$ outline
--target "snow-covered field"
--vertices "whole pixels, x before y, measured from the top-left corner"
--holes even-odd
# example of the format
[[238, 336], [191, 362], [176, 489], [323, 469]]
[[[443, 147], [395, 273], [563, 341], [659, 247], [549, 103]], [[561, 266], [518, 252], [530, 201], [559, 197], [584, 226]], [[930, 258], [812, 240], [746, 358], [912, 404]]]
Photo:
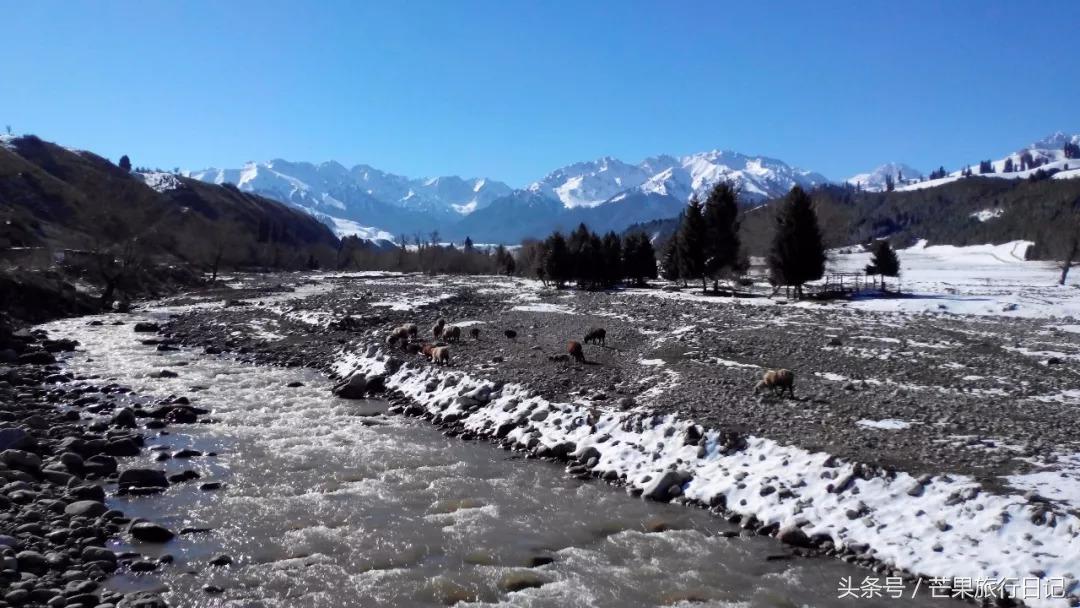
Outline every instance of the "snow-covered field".
[[[1033, 244], [1029, 241], [1015, 241], [999, 245], [981, 245], [961, 247], [946, 245], [929, 245], [923, 240], [914, 246], [898, 251], [901, 267], [900, 288], [907, 297], [898, 299], [867, 298], [853, 302], [851, 306], [865, 310], [907, 312], [938, 312], [946, 314], [998, 315], [1016, 317], [1062, 318], [1067, 317], [1080, 318], [1080, 288], [1077, 275], [1070, 276], [1065, 286], [1058, 286], [1059, 271], [1052, 262], [1025, 261], [1025, 252]], [[868, 251], [834, 255], [828, 270], [840, 272], [861, 272], [871, 259]], [[896, 279], [887, 279], [891, 289], [897, 287]]]

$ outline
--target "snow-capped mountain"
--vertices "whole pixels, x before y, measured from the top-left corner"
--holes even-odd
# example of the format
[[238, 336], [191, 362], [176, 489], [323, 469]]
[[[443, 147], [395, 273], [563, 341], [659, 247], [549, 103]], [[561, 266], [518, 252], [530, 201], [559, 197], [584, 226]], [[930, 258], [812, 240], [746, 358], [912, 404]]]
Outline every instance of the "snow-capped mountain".
[[829, 182], [824, 176], [792, 167], [779, 160], [761, 156], [751, 156], [729, 151], [713, 151], [678, 157], [665, 155], [648, 158], [635, 166], [607, 156], [592, 162], [576, 163], [557, 170], [528, 186], [527, 190], [561, 201], [567, 208], [592, 207], [629, 198], [636, 194], [654, 194], [687, 200], [694, 195], [703, 197], [712, 185], [722, 180], [731, 181], [739, 187], [745, 201], [750, 202], [784, 194], [795, 184], [810, 187]]
[[874, 191], [879, 192], [887, 189], [887, 179], [891, 178], [895, 186], [901, 186], [905, 184], [918, 182], [924, 177], [923, 173], [904, 163], [891, 162], [879, 166], [870, 172], [857, 174], [847, 179], [847, 183], [867, 191]]
[[[437, 231], [445, 238], [462, 239], [467, 235], [477, 242], [517, 243], [524, 237], [541, 237], [555, 229], [571, 229], [583, 221], [596, 231], [622, 230], [632, 224], [677, 216], [691, 197], [704, 198], [712, 185], [724, 179], [739, 187], [744, 205], [784, 195], [795, 185], [810, 188], [830, 182], [819, 173], [798, 169], [774, 158], [715, 150], [683, 156], [660, 155], [632, 164], [610, 157], [567, 165], [519, 190], [489, 178], [465, 179], [455, 176], [419, 179], [392, 174], [364, 164], [349, 169], [334, 161], [317, 164], [279, 160], [247, 164], [241, 169], [210, 169], [188, 173], [192, 177], [212, 183], [231, 183], [244, 190], [293, 204], [316, 216], [341, 236], [352, 234], [377, 239]], [[1065, 146], [1080, 145], [1080, 136], [1058, 132], [988, 165], [987, 177], [1025, 178], [1041, 170], [1054, 172], [1054, 179], [1080, 176], [1080, 159], [1066, 159]], [[927, 180], [920, 171], [901, 163], [889, 163], [845, 180], [866, 190], [885, 190], [887, 176], [892, 176], [898, 190], [931, 187], [960, 179], [967, 173], [966, 167], [939, 179]], [[980, 174], [978, 160], [971, 166], [972, 174]], [[1005, 172], [1008, 161], [1014, 166], [1012, 172]]]
[[487, 206], [494, 200], [513, 192], [506, 184], [485, 178], [465, 179], [456, 176], [421, 179], [410, 178], [385, 172], [366, 165], [360, 165], [349, 169], [337, 162], [309, 163], [276, 159], [268, 162], [250, 162], [240, 169], [209, 169], [187, 173], [191, 177], [216, 184], [231, 183], [241, 189], [289, 203], [313, 213], [341, 234], [355, 233], [363, 235], [392, 233], [397, 234], [429, 230], [442, 223], [457, 221], [462, 216]]

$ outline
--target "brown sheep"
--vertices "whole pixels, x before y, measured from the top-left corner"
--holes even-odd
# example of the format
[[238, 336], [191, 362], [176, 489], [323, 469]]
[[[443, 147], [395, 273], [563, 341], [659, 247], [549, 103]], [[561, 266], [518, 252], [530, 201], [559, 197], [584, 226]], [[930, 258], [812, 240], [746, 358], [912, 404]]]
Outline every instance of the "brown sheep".
[[450, 365], [450, 354], [449, 347], [442, 346], [444, 347], [436, 347], [431, 350], [431, 359], [433, 363], [440, 365]]
[[568, 342], [567, 348], [569, 356], [579, 363], [585, 362], [585, 358], [583, 352], [583, 348], [581, 343], [574, 340]]
[[461, 333], [460, 327], [456, 326], [449, 326], [444, 329], [443, 334], [443, 338], [448, 342], [456, 342], [460, 339]]
[[445, 325], [445, 321], [440, 317], [435, 324], [432, 329], [432, 333], [435, 338], [441, 338], [444, 330]]
[[469, 331], [470, 336], [475, 340], [479, 340], [480, 333], [480, 329], [477, 327], [472, 327]]
[[773, 370], [767, 370], [764, 374], [762, 380], [757, 383], [754, 388], [754, 394], [758, 393], [765, 388], [771, 388], [775, 394], [777, 391], [782, 397], [785, 391], [789, 393], [790, 397], [794, 399], [794, 373], [786, 369], [775, 369]]
[[433, 344], [425, 343], [420, 347], [420, 351], [423, 356], [429, 359], [433, 358], [432, 357], [432, 352], [435, 347]]
[[594, 343], [602, 346], [606, 346], [606, 330], [603, 328], [592, 328], [584, 335], [584, 343]]

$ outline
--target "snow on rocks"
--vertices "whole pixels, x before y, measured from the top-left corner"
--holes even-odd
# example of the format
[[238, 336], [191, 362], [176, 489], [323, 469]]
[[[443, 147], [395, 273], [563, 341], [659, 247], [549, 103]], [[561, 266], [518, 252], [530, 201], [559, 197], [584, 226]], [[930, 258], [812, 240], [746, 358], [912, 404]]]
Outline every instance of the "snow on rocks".
[[[448, 372], [408, 363], [391, 372], [375, 344], [361, 353], [343, 354], [333, 366], [340, 377], [382, 375], [387, 388], [401, 393], [437, 423], [453, 423], [472, 435], [496, 438], [541, 455], [576, 459], [575, 470], [626, 483], [631, 492], [662, 500], [677, 498], [728, 509], [765, 532], [829, 544], [925, 577], [1070, 578], [1080, 571], [1080, 521], [1075, 515], [1054, 511], [1042, 500], [984, 492], [975, 480], [960, 475], [916, 478], [906, 473], [881, 470], [755, 436], [742, 437], [706, 429], [673, 415], [651, 415], [648, 411], [601, 411], [585, 403], [552, 403], [515, 384], [497, 384], [456, 371]], [[1066, 606], [1066, 599], [1028, 600], [1036, 606]]]
[[861, 426], [882, 430], [902, 430], [910, 427], [911, 423], [902, 420], [894, 419], [871, 420], [863, 419], [855, 423]]

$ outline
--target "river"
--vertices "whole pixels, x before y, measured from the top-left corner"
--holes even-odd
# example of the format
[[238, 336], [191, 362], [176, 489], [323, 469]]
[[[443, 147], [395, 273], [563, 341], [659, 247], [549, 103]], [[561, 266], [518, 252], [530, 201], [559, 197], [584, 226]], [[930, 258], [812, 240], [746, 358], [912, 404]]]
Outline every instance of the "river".
[[[173, 528], [206, 527], [211, 532], [181, 536], [166, 545], [114, 545], [114, 549], [175, 556], [175, 562], [149, 574], [118, 574], [109, 584], [121, 589], [164, 589], [172, 606], [440, 606], [449, 605], [554, 607], [575, 606], [628, 607], [665, 605], [746, 606], [927, 605], [944, 603], [921, 594], [912, 600], [913, 583], [904, 587], [904, 598], [838, 599], [842, 579], [849, 578], [859, 587], [872, 572], [829, 558], [793, 558], [775, 539], [748, 535], [704, 510], [642, 501], [604, 483], [572, 480], [559, 465], [524, 458], [488, 444], [447, 438], [423, 421], [388, 415], [382, 402], [340, 400], [328, 394], [329, 381], [311, 370], [258, 366], [189, 350], [158, 352], [131, 331], [134, 321], [164, 316], [161, 312], [102, 318], [104, 325], [88, 326], [88, 318], [68, 319], [44, 326], [54, 335], [80, 340], [80, 349], [67, 360], [71, 370], [95, 384], [120, 383], [149, 398], [186, 395], [194, 404], [211, 409], [215, 424], [173, 425], [167, 435], [148, 430], [148, 445], [196, 449], [218, 455], [154, 462], [157, 451], [129, 459], [122, 466], [164, 466], [171, 474], [191, 467], [202, 477], [151, 497], [109, 497], [109, 505]], [[223, 553], [234, 560], [230, 567], [213, 567], [208, 560]], [[222, 481], [220, 491], [199, 490], [206, 481]], [[175, 378], [152, 378], [161, 368], [178, 372]], [[223, 593], [206, 593], [207, 584], [219, 587]]]

